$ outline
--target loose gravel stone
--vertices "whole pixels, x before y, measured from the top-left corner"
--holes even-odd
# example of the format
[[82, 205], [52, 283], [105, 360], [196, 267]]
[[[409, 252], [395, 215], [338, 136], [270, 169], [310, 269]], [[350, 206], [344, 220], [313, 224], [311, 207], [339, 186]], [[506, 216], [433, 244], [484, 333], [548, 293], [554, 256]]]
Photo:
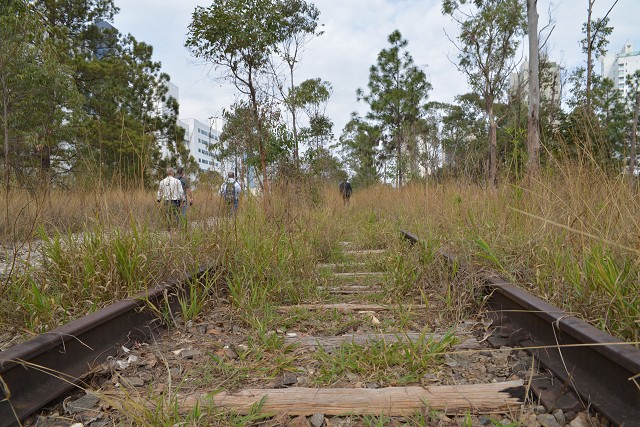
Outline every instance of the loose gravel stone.
[[324, 423], [325, 418], [324, 414], [317, 413], [308, 418], [309, 421], [313, 427], [321, 427]]
[[537, 416], [538, 423], [539, 422], [540, 423], [542, 427], [563, 427], [565, 426], [559, 424], [555, 417], [551, 414], [541, 414]]
[[553, 415], [561, 426], [564, 426], [566, 423], [566, 419], [564, 413], [562, 409], [558, 409], [554, 411], [553, 411], [552, 415]]
[[91, 394], [87, 394], [76, 400], [71, 402], [69, 402], [64, 405], [66, 412], [70, 414], [74, 414], [82, 412], [93, 409], [99, 402], [99, 398]]
[[588, 415], [584, 413], [581, 413], [577, 414], [576, 418], [572, 420], [569, 424], [570, 427], [590, 427], [590, 423]]
[[549, 412], [547, 410], [544, 406], [540, 405], [539, 406], [535, 406], [533, 409], [534, 414], [538, 415], [541, 414], [545, 414]]

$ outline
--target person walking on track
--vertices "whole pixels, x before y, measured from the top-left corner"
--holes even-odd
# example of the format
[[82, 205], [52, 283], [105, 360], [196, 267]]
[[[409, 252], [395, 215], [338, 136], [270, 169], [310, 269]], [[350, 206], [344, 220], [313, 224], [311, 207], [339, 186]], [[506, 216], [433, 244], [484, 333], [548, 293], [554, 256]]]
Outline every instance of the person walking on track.
[[181, 218], [180, 209], [185, 197], [181, 181], [174, 177], [175, 173], [174, 168], [170, 167], [167, 170], [167, 175], [164, 179], [160, 181], [157, 193], [157, 202], [164, 204], [165, 217], [168, 229], [170, 230], [173, 223], [180, 225]]

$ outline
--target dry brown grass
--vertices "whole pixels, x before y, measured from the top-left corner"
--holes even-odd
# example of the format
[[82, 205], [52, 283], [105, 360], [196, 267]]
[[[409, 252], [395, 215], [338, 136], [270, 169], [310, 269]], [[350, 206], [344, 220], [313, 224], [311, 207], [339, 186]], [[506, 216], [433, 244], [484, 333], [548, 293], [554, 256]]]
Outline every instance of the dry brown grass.
[[[475, 263], [493, 268], [544, 298], [608, 331], [634, 341], [638, 341], [640, 222], [638, 216], [640, 197], [630, 191], [625, 177], [608, 175], [601, 171], [576, 165], [564, 165], [546, 171], [541, 178], [524, 186], [504, 184], [495, 190], [455, 181], [410, 185], [399, 191], [384, 185], [364, 190], [356, 189], [349, 206], [343, 206], [336, 185], [325, 186], [313, 181], [292, 180], [274, 184], [270, 201], [267, 205], [260, 199], [249, 197], [242, 200], [237, 226], [212, 227], [208, 222], [211, 217], [220, 217], [223, 208], [216, 189], [198, 189], [195, 193], [196, 202], [189, 212], [189, 220], [196, 225], [187, 238], [168, 240], [154, 237], [163, 226], [162, 216], [153, 191], [114, 191], [106, 193], [72, 193], [56, 191], [42, 198], [12, 191], [9, 208], [10, 226], [4, 221], [0, 231], [5, 247], [36, 239], [38, 227], [48, 236], [90, 230], [136, 230], [144, 235], [133, 249], [150, 260], [142, 273], [156, 280], [164, 259], [173, 259], [168, 268], [176, 272], [191, 266], [216, 251], [224, 252], [229, 245], [237, 245], [244, 237], [243, 250], [251, 254], [251, 235], [260, 235], [260, 244], [270, 249], [252, 253], [275, 258], [265, 271], [276, 268], [281, 277], [300, 275], [315, 262], [332, 262], [340, 255], [335, 242], [346, 239], [366, 248], [386, 247], [399, 228], [409, 229], [428, 241]], [[68, 255], [75, 263], [85, 255]], [[120, 277], [113, 271], [105, 272], [105, 277]], [[286, 257], [296, 261], [294, 266]], [[77, 273], [68, 277], [82, 277]]]

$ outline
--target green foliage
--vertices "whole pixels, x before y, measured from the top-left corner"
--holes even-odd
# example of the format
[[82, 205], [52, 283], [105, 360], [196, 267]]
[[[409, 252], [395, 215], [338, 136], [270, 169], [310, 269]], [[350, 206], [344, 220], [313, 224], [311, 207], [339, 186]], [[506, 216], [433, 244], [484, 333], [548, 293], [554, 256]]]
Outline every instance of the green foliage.
[[487, 132], [487, 128], [484, 117], [482, 100], [476, 92], [463, 95], [456, 96], [456, 104], [440, 104], [436, 106], [442, 113], [441, 143], [447, 160], [445, 167], [446, 172], [451, 175], [468, 177], [475, 181], [480, 182], [484, 176], [484, 165], [487, 155], [487, 149], [485, 137]]
[[365, 188], [378, 182], [379, 178], [377, 154], [377, 148], [380, 136], [380, 129], [370, 124], [352, 112], [352, 117], [345, 127], [340, 138], [341, 147], [351, 170], [355, 171], [355, 175], [352, 180], [352, 185], [357, 188]]
[[160, 72], [160, 64], [151, 60], [152, 48], [129, 35], [123, 36], [107, 24], [118, 10], [111, 0], [97, 0], [87, 1], [68, 0], [63, 3], [50, 1], [34, 2], [10, 1], [0, 9], [3, 49], [8, 55], [0, 60], [0, 104], [7, 107], [8, 115], [2, 137], [6, 157], [12, 168], [6, 168], [6, 181], [12, 172], [20, 186], [28, 188], [42, 188], [52, 181], [69, 183], [75, 177], [79, 183], [86, 179], [93, 186], [96, 180], [128, 186], [143, 186], [149, 179], [153, 164], [160, 155], [156, 135], [168, 141], [174, 136], [178, 103], [169, 100], [167, 109], [160, 115], [153, 114], [158, 101], [165, 98], [167, 75]]
[[[194, 55], [212, 64], [215, 69], [221, 70], [222, 76], [232, 82], [240, 92], [248, 97], [250, 126], [260, 157], [260, 164], [265, 184], [267, 179], [266, 167], [270, 162], [269, 155], [276, 153], [275, 158], [281, 158], [286, 151], [273, 142], [284, 142], [284, 138], [270, 139], [269, 129], [277, 129], [281, 127], [266, 125], [275, 116], [264, 113], [273, 109], [258, 93], [266, 88], [260, 86], [260, 82], [269, 72], [268, 66], [271, 56], [279, 52], [283, 43], [285, 47], [298, 36], [314, 32], [317, 24], [318, 9], [301, 1], [287, 0], [253, 0], [248, 3], [243, 0], [223, 0], [215, 2], [207, 8], [199, 6], [194, 10], [185, 45]], [[297, 141], [286, 138], [288, 149], [295, 147], [297, 157]], [[284, 53], [286, 59], [290, 53]]]
[[[633, 331], [633, 325], [627, 325], [630, 319], [640, 319], [639, 287], [636, 279], [631, 274], [632, 268], [631, 261], [624, 259], [615, 259], [611, 253], [600, 246], [595, 246], [585, 254], [583, 264], [583, 274], [587, 284], [586, 292], [590, 295], [604, 294], [609, 298], [610, 302], [606, 310], [606, 316], [599, 320], [599, 327], [605, 329], [611, 329], [615, 330], [631, 328]], [[638, 336], [637, 329], [635, 335], [625, 337], [631, 340], [637, 340]]]
[[378, 128], [387, 155], [393, 155], [395, 159], [398, 186], [404, 183], [402, 150], [408, 143], [411, 135], [415, 134], [416, 123], [423, 117], [425, 103], [432, 86], [427, 80], [424, 71], [414, 64], [412, 56], [405, 49], [408, 43], [396, 29], [388, 37], [388, 41], [391, 47], [383, 50], [378, 54], [377, 63], [370, 67], [368, 87], [368, 93], [359, 88], [357, 92], [358, 99], [368, 104], [369, 108], [367, 119], [371, 120]]
[[407, 337], [398, 336], [398, 342], [372, 341], [365, 345], [360, 345], [353, 343], [344, 343], [337, 349], [329, 353], [319, 347], [318, 352], [319, 369], [318, 376], [314, 379], [320, 384], [333, 383], [348, 372], [355, 374], [365, 374], [372, 380], [400, 385], [418, 381], [420, 377], [431, 370], [438, 362], [441, 355], [457, 340], [453, 333], [448, 333], [438, 340], [424, 332], [417, 339], [412, 341]]
[[206, 273], [200, 280], [185, 284], [186, 289], [181, 290], [178, 296], [182, 317], [185, 322], [196, 319], [201, 314], [207, 303], [211, 299], [211, 295], [216, 286], [221, 273], [220, 271]]
[[[489, 160], [487, 177], [489, 186], [496, 186], [498, 165], [496, 131], [496, 116], [493, 105], [504, 95], [504, 90], [510, 73], [515, 70], [516, 63], [514, 58], [519, 46], [519, 39], [525, 32], [526, 24], [523, 1], [515, 0], [496, 0], [469, 2], [465, 1], [443, 0], [443, 13], [450, 15], [460, 28], [459, 41], [458, 67], [467, 77], [470, 87], [482, 97], [489, 124], [488, 145]], [[468, 8], [462, 11], [459, 6], [472, 3]]]

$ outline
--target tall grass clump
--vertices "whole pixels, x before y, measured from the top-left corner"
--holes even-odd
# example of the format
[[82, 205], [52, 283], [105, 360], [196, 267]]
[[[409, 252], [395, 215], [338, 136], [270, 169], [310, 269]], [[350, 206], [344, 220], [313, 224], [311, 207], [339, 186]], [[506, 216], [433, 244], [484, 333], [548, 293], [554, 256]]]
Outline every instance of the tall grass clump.
[[314, 273], [316, 256], [313, 247], [309, 242], [319, 240], [310, 224], [323, 213], [313, 211], [308, 204], [313, 203], [298, 186], [279, 185], [275, 184], [268, 202], [263, 199], [244, 198], [239, 214], [220, 223], [220, 231], [224, 248], [224, 265], [227, 271], [226, 280], [231, 300], [236, 307], [243, 309], [250, 319], [255, 317], [252, 313], [262, 313], [269, 310], [270, 306], [297, 303], [315, 293], [317, 285]]
[[488, 189], [463, 181], [448, 181], [410, 184], [398, 191], [383, 186], [353, 193], [351, 209], [374, 213], [383, 221], [390, 221], [414, 232], [424, 239], [439, 242], [444, 250], [480, 267], [496, 270], [499, 274], [569, 312], [573, 313], [613, 334], [634, 342], [638, 341], [638, 308], [640, 304], [640, 271], [638, 263], [640, 227], [638, 216], [640, 197], [636, 191], [631, 192], [626, 178], [597, 168], [579, 163], [564, 162], [545, 169], [539, 178], [524, 184], [503, 183], [496, 189]]
[[4, 314], [0, 319], [1, 326], [39, 333], [155, 286], [171, 278], [180, 278], [205, 266], [216, 264], [220, 251], [214, 231], [199, 219], [205, 215], [195, 208], [189, 214], [191, 226], [167, 232], [161, 209], [151, 192], [139, 191], [128, 192], [115, 190], [101, 194], [81, 193], [49, 194], [44, 203], [39, 199], [31, 204], [38, 204], [40, 211], [35, 210], [15, 221], [24, 225], [14, 228], [13, 234], [4, 241], [12, 243], [7, 251], [11, 264], [5, 263], [0, 294], [0, 308]]

